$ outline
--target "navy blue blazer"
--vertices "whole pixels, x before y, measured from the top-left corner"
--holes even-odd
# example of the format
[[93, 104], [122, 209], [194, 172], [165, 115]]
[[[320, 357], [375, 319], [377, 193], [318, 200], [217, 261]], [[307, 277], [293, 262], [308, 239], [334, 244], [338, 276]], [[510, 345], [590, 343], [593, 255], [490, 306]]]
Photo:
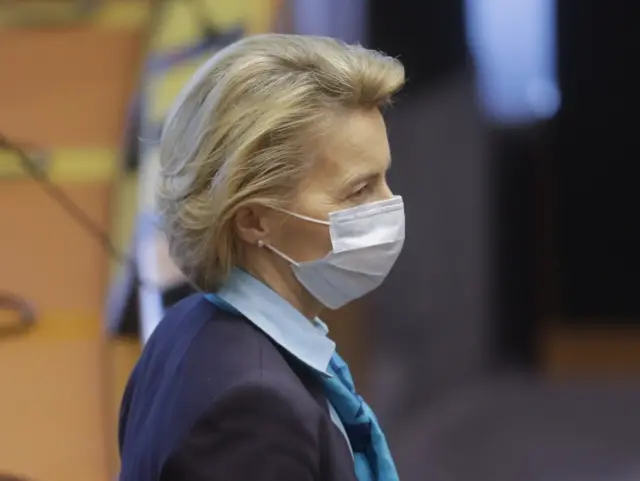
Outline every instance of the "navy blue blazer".
[[119, 430], [119, 443], [122, 461], [120, 481], [356, 481], [352, 455], [343, 435], [331, 419], [326, 399], [318, 376], [276, 344], [248, 320], [217, 308], [199, 293], [185, 299], [169, 310], [150, 338], [128, 382], [122, 401]]

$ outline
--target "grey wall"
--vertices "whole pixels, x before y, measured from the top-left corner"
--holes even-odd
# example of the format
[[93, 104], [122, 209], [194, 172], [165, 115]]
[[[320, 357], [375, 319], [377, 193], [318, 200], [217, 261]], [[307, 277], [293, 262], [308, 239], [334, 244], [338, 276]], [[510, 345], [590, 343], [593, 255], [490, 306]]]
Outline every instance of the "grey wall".
[[372, 379], [374, 400], [383, 415], [404, 411], [411, 400], [422, 403], [449, 386], [482, 376], [491, 361], [492, 333], [490, 326], [490, 297], [492, 288], [489, 275], [490, 224], [489, 185], [491, 176], [488, 138], [475, 105], [472, 75], [467, 72], [458, 72], [427, 91], [400, 99], [387, 117], [393, 160], [389, 181], [394, 191], [404, 197], [407, 221], [407, 237], [403, 253], [387, 281], [371, 300], [377, 318], [378, 358]]

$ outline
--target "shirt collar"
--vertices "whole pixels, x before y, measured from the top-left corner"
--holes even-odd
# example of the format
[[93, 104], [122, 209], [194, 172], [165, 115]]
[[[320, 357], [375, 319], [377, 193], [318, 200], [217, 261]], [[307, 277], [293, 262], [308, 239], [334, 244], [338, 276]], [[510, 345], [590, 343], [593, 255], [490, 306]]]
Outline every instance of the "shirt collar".
[[326, 325], [318, 319], [310, 321], [278, 294], [266, 285], [245, 271], [238, 268], [234, 268], [221, 288], [216, 292], [215, 296], [233, 307], [280, 346], [303, 363], [324, 375], [329, 375], [327, 371], [329, 363], [335, 351], [335, 343], [327, 337], [328, 329]]

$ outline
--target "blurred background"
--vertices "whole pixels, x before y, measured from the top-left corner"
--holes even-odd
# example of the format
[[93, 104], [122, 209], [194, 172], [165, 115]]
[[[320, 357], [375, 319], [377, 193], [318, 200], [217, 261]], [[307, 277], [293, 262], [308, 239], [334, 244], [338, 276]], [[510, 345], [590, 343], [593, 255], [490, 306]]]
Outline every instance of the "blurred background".
[[158, 167], [156, 145], [164, 115], [178, 91], [202, 61], [241, 36], [270, 31], [330, 35], [399, 56], [407, 68], [408, 82], [387, 117], [394, 162], [389, 183], [404, 198], [408, 220], [405, 251], [385, 286], [366, 300], [326, 316], [334, 337], [353, 369], [359, 388], [375, 408], [389, 436], [403, 480], [456, 481], [595, 481], [640, 480], [640, 230], [636, 167], [640, 138], [637, 132], [640, 32], [631, 2], [533, 0], [0, 0], [0, 480], [103, 481], [118, 476], [117, 413], [123, 387], [142, 346], [167, 307], [191, 292], [167, 255], [165, 242], [155, 229], [153, 190]]

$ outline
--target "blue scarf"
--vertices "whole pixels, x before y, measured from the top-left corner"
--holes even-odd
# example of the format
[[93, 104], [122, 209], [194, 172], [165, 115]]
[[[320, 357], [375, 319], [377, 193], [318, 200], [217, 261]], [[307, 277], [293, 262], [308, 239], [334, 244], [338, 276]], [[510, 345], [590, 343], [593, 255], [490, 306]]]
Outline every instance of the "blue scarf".
[[[355, 472], [359, 481], [399, 481], [399, 477], [385, 437], [374, 413], [360, 395], [356, 393], [353, 379], [346, 363], [338, 354], [334, 353], [328, 367], [328, 373], [330, 377], [323, 376], [321, 380], [327, 398], [334, 408], [343, 424], [353, 452]], [[232, 314], [243, 316], [240, 312], [228, 303], [214, 294], [206, 294], [206, 298], [219, 308]]]
[[352, 377], [346, 363], [338, 354], [334, 353], [330, 362], [328, 371], [332, 377], [323, 379], [326, 396], [338, 414], [344, 426], [354, 453], [355, 472], [359, 481], [398, 481], [399, 477], [385, 437], [374, 413], [361, 396], [357, 394]]

